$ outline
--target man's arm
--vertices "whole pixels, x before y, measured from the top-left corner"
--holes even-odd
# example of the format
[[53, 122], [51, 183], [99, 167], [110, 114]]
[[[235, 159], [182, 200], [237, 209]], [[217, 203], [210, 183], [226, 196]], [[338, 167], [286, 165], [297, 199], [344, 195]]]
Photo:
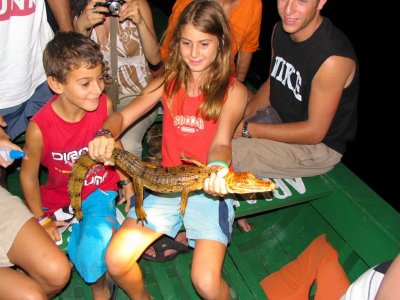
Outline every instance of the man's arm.
[[[340, 101], [344, 88], [348, 86], [353, 79], [356, 67], [355, 62], [348, 58], [336, 56], [330, 56], [322, 65], [312, 80], [308, 111], [308, 119], [304, 121], [278, 124], [261, 124], [249, 123], [248, 130], [251, 136], [255, 138], [263, 138], [287, 143], [304, 144], [318, 144], [323, 140], [330, 127]], [[241, 123], [236, 131], [235, 136], [240, 136]]]
[[70, 0], [47, 0], [47, 2], [51, 10], [58, 25], [60, 31], [73, 31], [72, 13], [71, 11]]
[[268, 78], [260, 87], [254, 97], [249, 100], [244, 117], [246, 119], [252, 116], [256, 113], [259, 108], [265, 108], [271, 105], [269, 100], [270, 94], [270, 79]]

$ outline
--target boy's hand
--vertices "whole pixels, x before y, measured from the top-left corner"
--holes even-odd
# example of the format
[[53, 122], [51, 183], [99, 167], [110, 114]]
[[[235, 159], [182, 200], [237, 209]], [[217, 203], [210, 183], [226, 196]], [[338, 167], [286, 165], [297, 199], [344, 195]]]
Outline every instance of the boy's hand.
[[122, 188], [122, 196], [119, 201], [118, 204], [126, 203], [125, 206], [125, 212], [129, 212], [131, 203], [130, 199], [134, 194], [133, 184], [131, 183], [127, 185], [124, 185]]
[[103, 135], [101, 136], [96, 137], [91, 141], [90, 141], [88, 146], [89, 150], [89, 156], [94, 160], [96, 160], [104, 163], [104, 165], [112, 165], [116, 164], [114, 162], [110, 160], [113, 150], [115, 147], [115, 143], [116, 143], [113, 137], [109, 135]]
[[68, 224], [68, 222], [62, 221], [51, 221], [43, 226], [43, 227], [47, 233], [55, 243], [61, 239], [61, 235], [58, 230], [57, 228], [60, 227], [67, 226]]

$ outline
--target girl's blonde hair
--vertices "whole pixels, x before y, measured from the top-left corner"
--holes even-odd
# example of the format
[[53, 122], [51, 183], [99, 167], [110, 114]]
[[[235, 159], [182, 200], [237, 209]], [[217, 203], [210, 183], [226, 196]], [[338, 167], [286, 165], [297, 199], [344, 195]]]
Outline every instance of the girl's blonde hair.
[[[198, 111], [204, 119], [216, 121], [221, 113], [222, 107], [226, 97], [226, 93], [230, 83], [230, 46], [231, 44], [228, 23], [224, 13], [220, 5], [214, 1], [200, 0], [194, 0], [182, 12], [174, 29], [170, 46], [170, 55], [166, 63], [165, 70], [165, 80], [164, 91], [168, 98], [167, 104], [171, 112], [172, 102], [174, 97], [182, 85], [187, 87], [191, 78], [191, 71], [180, 55], [180, 42], [182, 27], [189, 24], [193, 25], [199, 31], [216, 36], [219, 42], [219, 50], [216, 58], [214, 62], [207, 71], [208, 72], [200, 86], [200, 90], [204, 93], [204, 99]], [[179, 101], [178, 108], [182, 106], [183, 99], [175, 99]]]

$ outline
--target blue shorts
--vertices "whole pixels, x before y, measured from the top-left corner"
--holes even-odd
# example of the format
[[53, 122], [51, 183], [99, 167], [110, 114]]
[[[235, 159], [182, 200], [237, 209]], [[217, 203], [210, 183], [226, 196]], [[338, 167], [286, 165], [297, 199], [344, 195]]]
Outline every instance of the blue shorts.
[[77, 223], [72, 224], [72, 231], [68, 245], [68, 253], [73, 264], [83, 279], [88, 283], [94, 283], [105, 273], [107, 269], [105, 261], [105, 254], [110, 240], [114, 231], [120, 228], [116, 218], [116, 207], [115, 200], [117, 193], [113, 191], [104, 192], [98, 189], [89, 195], [82, 203], [82, 208], [83, 218]]
[[[184, 216], [180, 214], [180, 207], [181, 197], [180, 193], [176, 193], [164, 194], [151, 192], [145, 198], [143, 202], [143, 206], [147, 215], [147, 222], [145, 225], [155, 231], [163, 233], [174, 238], [184, 224], [190, 247], [195, 247], [195, 240], [213, 240], [218, 241], [226, 245], [230, 242], [234, 217], [234, 211], [232, 199], [224, 199], [206, 194], [202, 191], [196, 191], [190, 193]], [[126, 217], [137, 219], [134, 207], [133, 206]]]
[[33, 116], [45, 104], [50, 100], [53, 95], [51, 91], [48, 86], [47, 81], [45, 81], [37, 87], [32, 96], [23, 103], [19, 105], [12, 107], [8, 108], [0, 109], [0, 115], [3, 117], [7, 124], [5, 131], [9, 135], [11, 140], [15, 139], [17, 137], [21, 134], [26, 131], [27, 126], [29, 122], [29, 118]]

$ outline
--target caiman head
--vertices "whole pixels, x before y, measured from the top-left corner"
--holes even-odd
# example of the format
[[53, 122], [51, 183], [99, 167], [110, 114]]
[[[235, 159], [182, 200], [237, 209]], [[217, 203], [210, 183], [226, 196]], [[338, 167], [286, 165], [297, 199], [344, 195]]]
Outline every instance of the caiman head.
[[255, 177], [253, 173], [247, 172], [229, 172], [225, 177], [226, 185], [229, 193], [243, 194], [250, 193], [262, 192], [273, 191], [275, 188], [275, 182], [261, 180]]

